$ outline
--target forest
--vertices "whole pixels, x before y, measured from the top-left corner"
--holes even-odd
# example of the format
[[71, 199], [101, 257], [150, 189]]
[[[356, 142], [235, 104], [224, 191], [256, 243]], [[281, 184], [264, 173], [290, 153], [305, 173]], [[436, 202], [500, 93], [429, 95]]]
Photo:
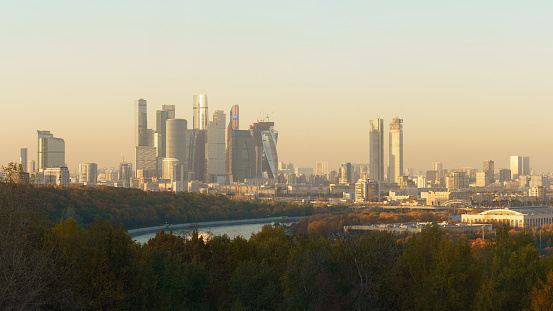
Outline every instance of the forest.
[[138, 189], [107, 187], [109, 186], [87, 187], [75, 185], [65, 188], [59, 188], [51, 186], [36, 186], [28, 184], [18, 184], [10, 182], [0, 182], [0, 201], [2, 193], [9, 192], [20, 193], [18, 200], [26, 204], [35, 204], [40, 201], [41, 208], [45, 210], [50, 220], [55, 222], [61, 219], [74, 218], [80, 226], [86, 227], [91, 224], [98, 218], [125, 225], [127, 229], [132, 229], [163, 224], [192, 223], [206, 221], [245, 219], [281, 216], [306, 216], [315, 213], [333, 212], [339, 207], [321, 207], [316, 210], [309, 204], [298, 204], [294, 202], [247, 200], [232, 199], [223, 195], [212, 195], [184, 192], [180, 193], [164, 192], [146, 192]]
[[[146, 244], [133, 243], [122, 223], [99, 218], [82, 227], [74, 217], [64, 217], [52, 222], [44, 205], [47, 201], [35, 196], [34, 188], [13, 185], [0, 193], [0, 310], [331, 310], [550, 310], [553, 303], [553, 256], [541, 255], [536, 240], [536, 232], [511, 230], [508, 226], [497, 225], [495, 233], [482, 239], [480, 233], [444, 232], [435, 225], [428, 225], [422, 233], [410, 236], [379, 233], [344, 234], [339, 222], [360, 223], [403, 221], [441, 221], [444, 216], [421, 212], [393, 213], [366, 210], [348, 214], [326, 214], [307, 217], [287, 230], [279, 224], [263, 226], [262, 231], [249, 237], [201, 236], [196, 232], [160, 232]], [[544, 228], [543, 236], [551, 235], [551, 228]]]

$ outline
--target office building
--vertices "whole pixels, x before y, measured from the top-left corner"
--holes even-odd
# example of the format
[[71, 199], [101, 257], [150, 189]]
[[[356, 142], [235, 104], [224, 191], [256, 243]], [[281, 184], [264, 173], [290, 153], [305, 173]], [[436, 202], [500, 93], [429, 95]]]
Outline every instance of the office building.
[[266, 178], [273, 179], [277, 177], [278, 161], [278, 156], [276, 147], [278, 139], [278, 133], [274, 128], [274, 122], [255, 122], [250, 127], [250, 131], [253, 139], [254, 147], [254, 178]]
[[446, 187], [449, 189], [468, 189], [469, 187], [469, 178], [466, 172], [456, 171], [458, 172], [452, 172], [449, 177], [448, 175], [446, 178]]
[[207, 95], [203, 94], [193, 95], [193, 129], [203, 130], [207, 130], [208, 122], [208, 108]]
[[132, 169], [132, 165], [129, 163], [125, 162], [124, 158], [125, 157], [121, 156], [121, 160], [119, 166], [119, 174], [118, 180], [123, 183], [123, 187], [129, 187], [130, 185], [130, 179], [132, 178], [133, 174]]
[[529, 156], [525, 156], [523, 157], [522, 158], [522, 175], [530, 175], [531, 173], [530, 171]]
[[33, 160], [28, 160], [27, 163], [27, 168], [29, 173], [34, 173], [36, 169], [35, 164], [37, 163]]
[[495, 182], [494, 175], [495, 174], [494, 169], [494, 161], [492, 160], [487, 160], [483, 162], [483, 172], [486, 173], [489, 183], [493, 183]]
[[181, 164], [185, 164], [187, 160], [187, 156], [186, 152], [187, 146], [187, 120], [183, 119], [176, 119], [166, 119], [166, 151], [165, 153], [167, 158], [173, 158], [177, 159]]
[[370, 178], [379, 181], [384, 181], [384, 120], [379, 118], [374, 120], [370, 120], [369, 125], [370, 128], [369, 133], [369, 170]]
[[485, 187], [489, 185], [490, 183], [490, 179], [489, 175], [487, 171], [483, 172], [477, 172], [476, 175], [476, 186], [481, 187]]
[[319, 161], [321, 162], [316, 162], [316, 167], [315, 165], [316, 171], [316, 175], [319, 176], [324, 176], [325, 178], [328, 177], [329, 170], [328, 169], [328, 161]]
[[206, 171], [206, 160], [205, 156], [206, 136], [206, 130], [192, 129], [187, 130], [187, 142], [186, 146], [187, 166], [187, 180], [192, 180], [205, 181]]
[[166, 122], [169, 118], [168, 117], [168, 111], [160, 110], [156, 110], [156, 130], [155, 137], [154, 141], [155, 141], [154, 145], [157, 149], [157, 156], [162, 158], [166, 157], [166, 140], [167, 136], [166, 129]]
[[350, 162], [344, 163], [340, 166], [339, 171], [339, 184], [346, 185], [352, 183], [353, 179], [353, 168]]
[[359, 179], [355, 186], [355, 201], [357, 202], [380, 201], [380, 184], [378, 181], [369, 179]]
[[24, 172], [28, 172], [27, 163], [28, 160], [27, 155], [27, 148], [21, 148], [20, 151], [20, 162], [22, 169]]
[[222, 110], [217, 110], [213, 115], [213, 120], [208, 123], [206, 135], [206, 162], [207, 182], [216, 182], [223, 183], [222, 177], [226, 174], [225, 165], [225, 157], [226, 141], [225, 137], [226, 115]]
[[49, 131], [37, 131], [38, 135], [38, 167], [39, 171], [44, 171], [45, 168], [52, 167], [65, 167], [65, 143], [63, 139], [54, 137]]
[[432, 165], [432, 170], [437, 171], [442, 171], [443, 169], [443, 167], [442, 162], [433, 162]]
[[163, 159], [162, 170], [162, 178], [165, 179], [172, 179], [173, 173], [173, 166], [181, 164], [182, 167], [182, 161], [176, 158], [165, 158]]
[[255, 156], [253, 138], [249, 130], [232, 130], [228, 148], [229, 166], [226, 174], [232, 175], [233, 181], [236, 182], [238, 181], [242, 182], [246, 179], [254, 177], [254, 160]]
[[233, 135], [233, 131], [239, 130], [239, 105], [234, 105], [231, 109], [229, 115], [230, 115], [229, 119], [229, 123], [227, 127], [226, 139], [225, 162], [225, 171], [227, 174], [231, 174], [232, 166], [232, 161], [230, 152], [231, 144], [231, 139]]
[[168, 119], [174, 119], [176, 117], [175, 114], [175, 105], [162, 105], [162, 111], [166, 111]]
[[522, 157], [520, 156], [511, 156], [510, 159], [511, 178], [511, 179], [515, 179], [519, 176], [522, 175]]
[[89, 185], [95, 185], [97, 181], [98, 171], [96, 163], [86, 163], [82, 164], [79, 164], [79, 171], [78, 182], [81, 183]]
[[388, 182], [393, 183], [399, 183], [400, 178], [403, 174], [403, 120], [395, 117], [390, 124], [389, 139], [389, 157], [388, 178]]
[[502, 183], [507, 181], [511, 181], [511, 170], [509, 169], [503, 169], [499, 170], [499, 182]]
[[135, 106], [135, 114], [134, 118], [135, 124], [135, 146], [148, 146], [147, 120], [147, 101], [143, 99], [135, 100], [134, 108]]
[[45, 185], [68, 186], [69, 184], [70, 176], [69, 171], [67, 167], [48, 167], [43, 170], [43, 181]]
[[139, 175], [145, 178], [151, 178], [157, 176], [158, 165], [157, 164], [158, 159], [156, 156], [156, 148], [147, 146], [136, 146], [135, 149], [136, 163], [135, 167], [136, 173], [137, 178]]

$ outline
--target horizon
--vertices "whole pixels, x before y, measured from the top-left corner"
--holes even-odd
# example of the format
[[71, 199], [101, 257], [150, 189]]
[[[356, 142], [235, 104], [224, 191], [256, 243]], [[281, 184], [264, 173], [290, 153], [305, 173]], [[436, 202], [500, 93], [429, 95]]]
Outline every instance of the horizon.
[[547, 82], [553, 80], [553, 41], [549, 34], [553, 24], [548, 15], [553, 7], [550, 3], [524, 3], [490, 1], [478, 4], [425, 1], [415, 4], [404, 0], [396, 3], [341, 3], [306, 1], [301, 2], [257, 3], [252, 1], [200, 3], [74, 3], [69, 1], [8, 3], [0, 24], [0, 32], [6, 43], [0, 63], [4, 69], [0, 77], [3, 110], [1, 163], [19, 162], [19, 148], [28, 148], [28, 159], [36, 161], [37, 130], [47, 130], [66, 141], [66, 162], [72, 174], [80, 163], [95, 162], [100, 167], [117, 167], [122, 153], [130, 163], [134, 157], [133, 113], [135, 100], [142, 97], [148, 101], [148, 128], [154, 128], [155, 112], [163, 105], [176, 105], [176, 117], [192, 121], [192, 95], [207, 94], [210, 121], [215, 110], [223, 110], [227, 116], [233, 105], [240, 105], [240, 129], [247, 129], [262, 111], [270, 115], [280, 136], [277, 147], [280, 161], [299, 167], [314, 167], [316, 161], [329, 161], [329, 170], [336, 170], [342, 162], [369, 163], [369, 119], [384, 118], [385, 153], [387, 153], [389, 123], [395, 115], [404, 120], [404, 169], [430, 170], [433, 162], [442, 162], [444, 168], [471, 167], [481, 171], [483, 160], [494, 160], [496, 170], [509, 167], [509, 157], [513, 155], [530, 156], [530, 168], [543, 173], [552, 171], [553, 146], [547, 143], [553, 91]]

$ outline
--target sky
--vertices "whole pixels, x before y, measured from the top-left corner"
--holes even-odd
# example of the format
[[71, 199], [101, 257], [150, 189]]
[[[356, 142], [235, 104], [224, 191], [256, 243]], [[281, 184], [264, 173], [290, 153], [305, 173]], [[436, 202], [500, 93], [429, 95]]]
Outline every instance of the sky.
[[96, 162], [101, 167], [116, 167], [122, 153], [128, 161], [134, 161], [133, 102], [141, 97], [148, 101], [149, 128], [155, 128], [155, 111], [165, 104], [176, 105], [176, 117], [192, 121], [192, 99], [194, 94], [208, 94], [209, 115], [221, 109], [228, 115], [232, 105], [240, 105], [240, 128], [245, 129], [262, 115], [269, 115], [279, 133], [278, 150], [280, 161], [293, 163], [297, 167], [313, 167], [316, 161], [328, 161], [330, 169], [336, 169], [341, 162], [368, 163], [368, 120], [382, 117], [386, 128], [394, 116], [404, 119], [404, 168], [430, 170], [432, 162], [441, 161], [445, 167], [471, 167], [482, 169], [483, 160], [494, 159], [496, 169], [508, 167], [509, 155], [530, 155], [530, 167], [539, 172], [553, 171], [553, 149], [550, 120], [553, 113], [553, 35], [553, 1], [412, 1], [408, 0], [384, 1], [288, 1], [137, 1], [31, 1], [21, 0], [4, 2], [0, 14], [0, 165], [19, 160], [19, 148], [29, 147], [29, 158], [36, 160], [37, 130], [49, 130], [66, 141], [66, 162], [72, 172], [79, 163]]

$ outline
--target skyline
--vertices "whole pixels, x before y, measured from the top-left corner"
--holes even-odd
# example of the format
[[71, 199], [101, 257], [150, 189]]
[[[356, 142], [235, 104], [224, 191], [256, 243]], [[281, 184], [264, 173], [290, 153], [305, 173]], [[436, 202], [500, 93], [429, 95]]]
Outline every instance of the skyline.
[[497, 169], [509, 167], [509, 157], [513, 155], [531, 156], [531, 168], [539, 172], [552, 171], [553, 146], [548, 143], [550, 104], [553, 93], [548, 82], [553, 81], [553, 64], [549, 57], [553, 51], [553, 40], [549, 35], [553, 23], [547, 15], [553, 5], [545, 2], [519, 5], [514, 2], [489, 1], [478, 5], [463, 3], [447, 4], [431, 1], [414, 4], [404, 1], [392, 4], [348, 2], [344, 4], [308, 1], [297, 3], [262, 4], [246, 1], [229, 4], [154, 3], [78, 4], [65, 1], [32, 4], [8, 3], [0, 24], [7, 47], [2, 51], [0, 83], [4, 87], [0, 93], [4, 117], [0, 129], [3, 133], [0, 163], [18, 161], [20, 148], [28, 148], [28, 159], [36, 161], [36, 130], [47, 130], [66, 141], [66, 157], [71, 173], [80, 163], [95, 162], [101, 167], [116, 167], [122, 153], [129, 162], [133, 157], [133, 102], [141, 97], [148, 101], [148, 124], [155, 124], [155, 111], [166, 105], [176, 105], [176, 117], [192, 122], [192, 95], [208, 94], [210, 111], [221, 110], [227, 113], [233, 105], [240, 105], [241, 129], [246, 129], [264, 109], [279, 132], [278, 154], [280, 162], [293, 162], [296, 167], [314, 167], [316, 161], [329, 161], [329, 170], [336, 170], [342, 162], [369, 163], [369, 120], [381, 117], [386, 125], [396, 116], [404, 120], [404, 169], [429, 170], [432, 162], [442, 161], [445, 167], [472, 167], [480, 169], [483, 160], [494, 159]]

